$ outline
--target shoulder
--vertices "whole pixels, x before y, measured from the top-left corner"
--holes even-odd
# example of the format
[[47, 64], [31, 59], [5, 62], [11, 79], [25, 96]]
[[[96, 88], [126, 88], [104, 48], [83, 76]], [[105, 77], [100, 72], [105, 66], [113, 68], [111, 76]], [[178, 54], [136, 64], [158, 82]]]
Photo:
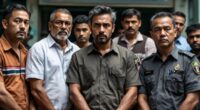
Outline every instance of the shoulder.
[[179, 54], [187, 57], [191, 59], [196, 55], [192, 53], [187, 51], [182, 50], [178, 50], [178, 52]]
[[147, 62], [153, 58], [155, 58], [153, 57], [157, 54], [156, 53], [152, 53], [151, 55], [144, 58], [143, 61], [143, 62]]
[[113, 38], [112, 42], [113, 40], [113, 43], [118, 43], [119, 37], [118, 35], [117, 37]]
[[70, 43], [70, 44], [74, 50], [72, 51], [78, 51], [80, 48], [75, 44], [71, 42]]
[[29, 54], [31, 52], [39, 52], [37, 53], [42, 54], [40, 52], [46, 48], [48, 47], [48, 39], [46, 38], [44, 38], [34, 44], [33, 45], [29, 50]]

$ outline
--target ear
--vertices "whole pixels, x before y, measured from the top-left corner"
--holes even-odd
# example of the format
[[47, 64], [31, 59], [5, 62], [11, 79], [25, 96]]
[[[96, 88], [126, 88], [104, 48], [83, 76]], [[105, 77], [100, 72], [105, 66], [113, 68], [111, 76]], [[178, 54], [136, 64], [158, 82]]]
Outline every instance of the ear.
[[48, 26], [49, 32], [51, 30], [52, 26], [52, 22], [50, 21], [48, 22]]
[[140, 28], [142, 24], [142, 20], [139, 20], [139, 26]]
[[115, 24], [113, 22], [112, 33], [113, 33], [115, 29]]
[[8, 21], [5, 19], [2, 20], [2, 25], [4, 29], [7, 29], [8, 27]]

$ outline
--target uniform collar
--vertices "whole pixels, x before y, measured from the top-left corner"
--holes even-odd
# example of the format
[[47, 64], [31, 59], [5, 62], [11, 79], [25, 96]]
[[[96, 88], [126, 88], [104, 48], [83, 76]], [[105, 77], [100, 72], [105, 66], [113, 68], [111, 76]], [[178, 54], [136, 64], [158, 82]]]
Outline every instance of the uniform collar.
[[[3, 34], [1, 37], [1, 41], [0, 41], [4, 50], [4, 51], [8, 51], [8, 50], [12, 49], [12, 47], [8, 41]], [[26, 51], [27, 50], [24, 45], [20, 42], [19, 43], [19, 48]]]
[[[95, 46], [93, 42], [92, 44], [88, 46], [88, 49], [87, 54], [89, 55], [93, 53], [99, 53], [99, 52]], [[119, 53], [119, 51], [117, 47], [117, 44], [113, 43], [112, 43], [110, 52], [107, 53], [113, 53], [118, 55]]]
[[[170, 57], [176, 60], [178, 60], [178, 51], [179, 51], [177, 47], [175, 45], [172, 51], [168, 57], [169, 60]], [[157, 51], [155, 58], [158, 58], [161, 59], [159, 53]], [[156, 60], [158, 59], [154, 59]]]

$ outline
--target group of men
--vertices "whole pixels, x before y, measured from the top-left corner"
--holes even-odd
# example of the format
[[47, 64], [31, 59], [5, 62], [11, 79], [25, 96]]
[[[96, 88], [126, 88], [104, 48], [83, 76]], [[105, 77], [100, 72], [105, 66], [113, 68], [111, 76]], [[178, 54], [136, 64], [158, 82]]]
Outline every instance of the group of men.
[[[34, 44], [27, 53], [27, 51], [21, 42], [27, 36], [30, 24], [31, 13], [22, 5], [18, 4], [14, 4], [8, 6], [5, 10], [2, 21], [4, 32], [0, 39], [0, 110], [66, 110], [70, 109], [83, 110], [128, 110], [132, 109], [138, 105], [138, 109], [145, 110], [198, 110], [197, 106], [199, 101], [200, 81], [200, 64], [198, 59], [200, 58], [200, 24], [194, 24], [187, 27], [186, 32], [188, 37], [186, 41], [190, 44], [193, 54], [187, 51], [178, 49], [179, 47], [174, 45], [177, 43], [182, 44], [182, 40], [178, 40], [184, 27], [185, 19], [181, 21], [172, 14], [167, 12], [160, 12], [155, 14], [150, 20], [151, 28], [150, 32], [151, 37], [147, 37], [138, 31], [142, 23], [141, 19], [141, 15], [139, 11], [135, 9], [128, 9], [123, 12], [121, 17], [122, 31], [118, 36], [112, 39], [115, 28], [116, 14], [111, 7], [99, 5], [90, 10], [88, 17], [84, 15], [77, 16], [74, 20], [71, 14], [68, 10], [63, 8], [57, 9], [51, 13], [48, 25], [49, 32], [48, 36]], [[77, 42], [73, 43], [68, 39], [73, 29]], [[92, 42], [89, 43], [90, 35], [92, 36]], [[178, 29], [178, 25], [183, 27]]]

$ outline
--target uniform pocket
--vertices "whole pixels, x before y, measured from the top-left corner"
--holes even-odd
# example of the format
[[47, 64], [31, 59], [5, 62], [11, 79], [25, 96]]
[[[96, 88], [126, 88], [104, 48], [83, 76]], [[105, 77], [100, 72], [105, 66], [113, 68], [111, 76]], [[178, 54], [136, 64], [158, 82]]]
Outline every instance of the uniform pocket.
[[174, 72], [170, 73], [171, 74], [167, 77], [166, 82], [166, 89], [172, 93], [176, 95], [182, 95], [183, 92], [184, 94], [184, 88], [183, 75], [183, 71], [178, 71]]

